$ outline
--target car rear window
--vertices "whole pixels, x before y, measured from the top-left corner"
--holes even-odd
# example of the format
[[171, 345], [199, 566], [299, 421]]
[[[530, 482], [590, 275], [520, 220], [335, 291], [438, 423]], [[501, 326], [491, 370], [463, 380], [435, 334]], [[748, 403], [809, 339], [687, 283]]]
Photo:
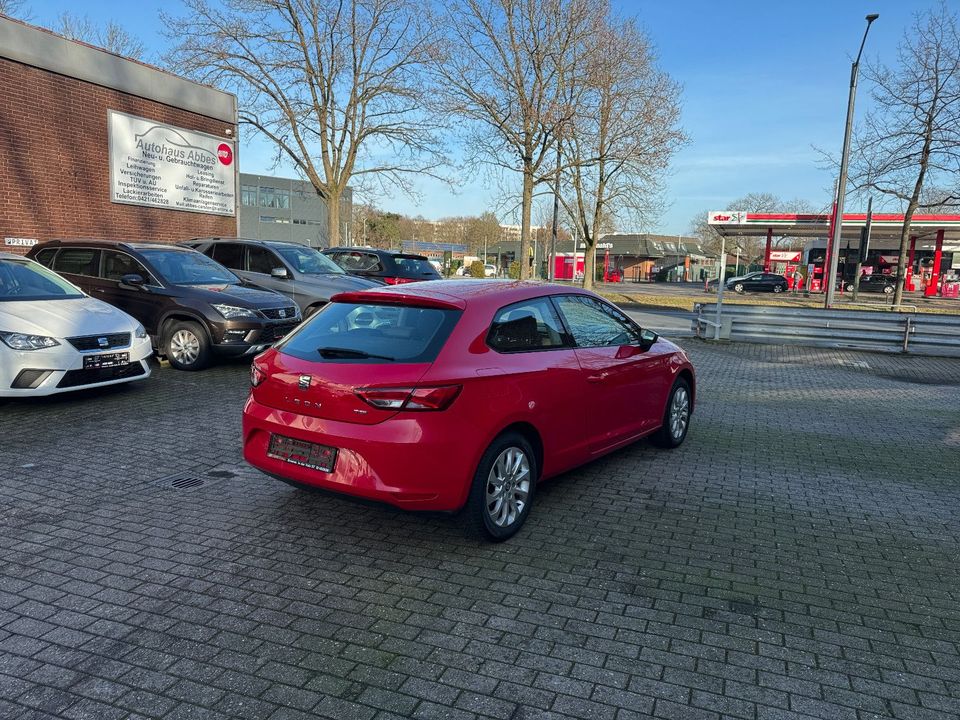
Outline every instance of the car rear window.
[[460, 318], [461, 311], [444, 309], [391, 305], [340, 303], [333, 302], [313, 316], [279, 345], [278, 350], [284, 354], [315, 362], [392, 363], [418, 363], [433, 362]]
[[430, 264], [429, 260], [424, 258], [399, 255], [395, 255], [393, 258], [399, 272], [406, 276], [422, 276], [426, 275], [435, 276], [439, 275], [436, 269]]

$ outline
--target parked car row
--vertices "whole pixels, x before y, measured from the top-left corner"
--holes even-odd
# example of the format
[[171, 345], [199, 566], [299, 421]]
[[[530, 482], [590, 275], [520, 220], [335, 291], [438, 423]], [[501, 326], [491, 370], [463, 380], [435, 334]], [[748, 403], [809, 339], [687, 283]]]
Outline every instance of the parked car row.
[[0, 254], [0, 396], [43, 395], [146, 378], [151, 374], [146, 360], [153, 351], [166, 358], [175, 369], [200, 370], [218, 357], [252, 356], [270, 347], [340, 292], [365, 290], [389, 282], [406, 282], [439, 276], [422, 256], [362, 249], [381, 258], [377, 267], [354, 268], [360, 276], [351, 275], [340, 266], [352, 253], [323, 253], [300, 244], [206, 237], [178, 245], [94, 240], [58, 240], [35, 245], [27, 256]]
[[[213, 239], [192, 241], [194, 247], [82, 240], [49, 242], [35, 247], [28, 258], [0, 253], [0, 396], [44, 395], [149, 378], [149, 358], [154, 348], [181, 369], [199, 369], [215, 355], [256, 355], [250, 367], [250, 392], [243, 409], [243, 455], [252, 466], [298, 487], [330, 490], [411, 509], [464, 511], [470, 526], [483, 537], [499, 542], [515, 535], [530, 514], [538, 483], [650, 435], [660, 447], [677, 448], [688, 434], [696, 388], [694, 369], [683, 350], [638, 325], [612, 304], [588, 291], [551, 285], [490, 280], [427, 282], [389, 287], [342, 277], [323, 257], [279, 243]], [[262, 274], [274, 279], [284, 294], [252, 285]], [[236, 275], [216, 259], [235, 265]], [[301, 323], [301, 307], [312, 314]]]

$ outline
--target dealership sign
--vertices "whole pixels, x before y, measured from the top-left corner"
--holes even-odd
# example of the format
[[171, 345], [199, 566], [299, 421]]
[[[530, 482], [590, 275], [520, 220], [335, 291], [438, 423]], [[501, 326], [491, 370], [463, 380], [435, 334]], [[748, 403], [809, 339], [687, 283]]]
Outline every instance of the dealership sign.
[[231, 216], [235, 215], [236, 181], [234, 144], [212, 135], [195, 132], [118, 112], [112, 111], [108, 114], [111, 198], [112, 202]]
[[801, 251], [796, 251], [791, 250], [787, 251], [772, 251], [768, 254], [771, 261], [789, 262], [798, 262], [801, 258]]

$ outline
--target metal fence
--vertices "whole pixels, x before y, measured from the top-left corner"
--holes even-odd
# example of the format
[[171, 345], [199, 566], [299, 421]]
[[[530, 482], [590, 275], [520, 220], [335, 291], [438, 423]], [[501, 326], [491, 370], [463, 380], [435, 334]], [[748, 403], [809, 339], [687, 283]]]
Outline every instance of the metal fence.
[[818, 347], [854, 349], [909, 353], [937, 356], [960, 357], [960, 316], [876, 311], [855, 311], [724, 304], [718, 321], [716, 304], [698, 304], [691, 328], [698, 337], [713, 339], [719, 323], [719, 338], [734, 341], [771, 344], [794, 344]]

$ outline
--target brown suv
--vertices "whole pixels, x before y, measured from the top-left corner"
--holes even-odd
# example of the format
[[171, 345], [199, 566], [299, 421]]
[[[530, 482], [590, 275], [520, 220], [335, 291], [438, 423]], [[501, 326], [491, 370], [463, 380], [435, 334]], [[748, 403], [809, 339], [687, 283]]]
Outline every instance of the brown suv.
[[282, 338], [301, 321], [300, 311], [287, 297], [247, 284], [217, 262], [192, 249], [162, 244], [92, 240], [58, 240], [33, 246], [28, 256], [62, 275], [90, 295], [118, 307], [141, 322], [150, 336], [158, 355], [165, 355], [173, 367], [185, 370], [198, 370], [208, 364], [214, 355], [235, 356], [256, 354]]

